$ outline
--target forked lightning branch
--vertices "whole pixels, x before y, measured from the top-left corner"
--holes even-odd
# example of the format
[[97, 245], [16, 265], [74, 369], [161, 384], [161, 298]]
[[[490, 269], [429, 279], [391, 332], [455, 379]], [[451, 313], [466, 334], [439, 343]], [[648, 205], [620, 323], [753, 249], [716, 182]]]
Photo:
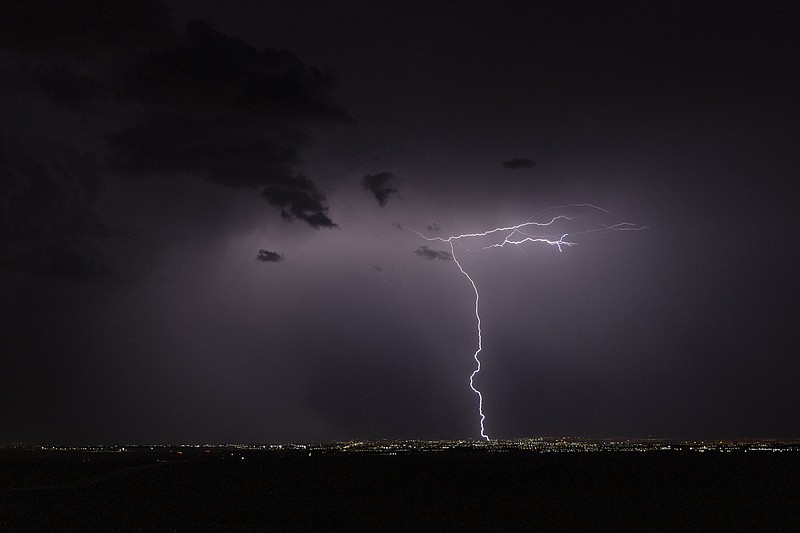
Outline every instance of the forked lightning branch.
[[[647, 226], [639, 226], [628, 222], [616, 223], [612, 225], [604, 224], [558, 235], [542, 235], [541, 232], [554, 229], [557, 224], [570, 222], [581, 217], [579, 213], [574, 215], [558, 214], [542, 221], [533, 220], [510, 226], [493, 228], [488, 230], [445, 237], [437, 236], [427, 236], [415, 230], [411, 230], [426, 241], [438, 241], [448, 243], [453, 260], [460, 271], [468, 280], [474, 292], [474, 309], [476, 321], [477, 345], [473, 356], [476, 365], [469, 377], [470, 388], [477, 395], [481, 437], [486, 440], [490, 440], [485, 428], [485, 416], [483, 408], [483, 395], [475, 385], [475, 377], [481, 372], [481, 360], [479, 356], [483, 346], [480, 311], [480, 293], [474, 280], [464, 268], [456, 253], [455, 245], [456, 241], [464, 251], [486, 251], [511, 245], [519, 247], [532, 244], [542, 244], [557, 247], [560, 252], [578, 244], [568, 238], [583, 234], [644, 230]], [[577, 213], [586, 212], [600, 212], [608, 214], [606, 210], [591, 204], [571, 204], [563, 206], [551, 207], [536, 214], [532, 218], [538, 217], [546, 213], [571, 210]], [[470, 240], [478, 240], [496, 235], [503, 239], [494, 243], [473, 248], [468, 247]]]

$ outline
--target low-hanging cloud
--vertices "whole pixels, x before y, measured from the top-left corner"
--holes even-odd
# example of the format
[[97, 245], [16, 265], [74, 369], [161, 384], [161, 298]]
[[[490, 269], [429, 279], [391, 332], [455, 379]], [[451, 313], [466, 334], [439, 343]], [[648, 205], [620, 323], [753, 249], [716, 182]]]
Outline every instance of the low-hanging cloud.
[[452, 259], [452, 256], [449, 252], [441, 250], [435, 250], [430, 248], [426, 244], [416, 249], [413, 253], [425, 259], [432, 260], [442, 260], [447, 261]]
[[284, 258], [283, 254], [276, 252], [264, 249], [260, 249], [256, 257], [257, 260], [264, 262], [281, 262]]
[[512, 158], [512, 159], [504, 161], [501, 163], [504, 168], [513, 170], [517, 169], [521, 169], [532, 168], [536, 163], [532, 160], [528, 158]]
[[376, 199], [380, 206], [385, 206], [389, 199], [390, 195], [398, 193], [396, 181], [394, 175], [389, 172], [385, 171], [372, 175], [365, 175], [362, 181], [363, 188], [371, 193]]

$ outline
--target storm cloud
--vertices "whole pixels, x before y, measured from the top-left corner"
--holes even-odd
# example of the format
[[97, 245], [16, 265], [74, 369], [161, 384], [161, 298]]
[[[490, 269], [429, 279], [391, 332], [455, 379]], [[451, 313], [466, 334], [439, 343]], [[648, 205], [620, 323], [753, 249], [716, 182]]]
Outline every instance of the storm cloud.
[[362, 181], [363, 188], [371, 193], [382, 207], [386, 205], [391, 194], [396, 194], [398, 191], [395, 178], [392, 173], [384, 171], [373, 175], [365, 175]]
[[2, 136], [0, 142], [0, 268], [38, 274], [79, 279], [91, 279], [99, 277], [105, 270], [103, 253], [99, 245], [107, 231], [95, 210], [97, 200], [103, 189], [103, 182], [96, 159], [90, 155], [83, 154], [64, 144], [50, 143], [34, 146]]
[[[114, 3], [80, 2], [64, 6], [35, 1], [14, 5], [0, 23], [0, 66], [5, 80], [0, 90], [0, 214], [2, 218], [0, 268], [75, 278], [95, 278], [105, 271], [105, 237], [108, 233], [96, 208], [111, 174], [148, 180], [152, 187], [173, 176], [196, 178], [231, 188], [256, 189], [266, 203], [278, 209], [285, 220], [300, 219], [313, 228], [336, 228], [328, 213], [326, 195], [301, 169], [301, 153], [310, 141], [308, 129], [353, 121], [331, 96], [334, 74], [323, 68], [310, 67], [287, 50], [256, 49], [242, 40], [222, 34], [203, 21], [191, 21], [180, 32], [162, 1]], [[52, 120], [47, 109], [58, 109], [57, 120]]]
[[501, 165], [504, 168], [514, 170], [519, 169], [523, 169], [530, 168], [535, 166], [535, 161], [527, 158], [511, 158], [513, 159], [502, 161]]
[[264, 262], [279, 262], [283, 260], [284, 256], [280, 253], [264, 249], [260, 249], [256, 257], [257, 260]]
[[230, 187], [261, 188], [261, 194], [270, 204], [280, 207], [282, 216], [287, 219], [299, 218], [315, 228], [335, 226], [327, 214], [325, 196], [309, 178], [294, 169], [301, 163], [297, 151], [308, 142], [304, 127], [334, 122], [346, 122], [351, 119], [327, 94], [333, 83], [331, 74], [305, 65], [289, 51], [257, 50], [241, 40], [221, 34], [205, 22], [192, 21], [187, 24], [185, 41], [178, 47], [150, 54], [128, 65], [121, 81], [126, 90], [125, 96], [147, 106], [141, 122], [109, 136], [110, 145], [116, 151], [118, 168], [129, 173], [145, 175], [191, 174]]
[[436, 250], [429, 248], [426, 244], [416, 249], [413, 253], [420, 257], [430, 260], [442, 260], [446, 261], [452, 259], [452, 256], [449, 252], [441, 250]]

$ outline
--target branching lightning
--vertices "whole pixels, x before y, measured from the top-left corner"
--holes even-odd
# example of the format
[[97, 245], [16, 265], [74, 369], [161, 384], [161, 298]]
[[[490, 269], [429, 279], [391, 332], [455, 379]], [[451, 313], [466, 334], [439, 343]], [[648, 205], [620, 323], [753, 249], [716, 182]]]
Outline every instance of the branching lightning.
[[[571, 236], [593, 233], [602, 233], [620, 231], [639, 231], [647, 228], [626, 222], [610, 225], [602, 224], [596, 227], [562, 234], [560, 237], [554, 236], [532, 234], [530, 229], [551, 227], [560, 222], [572, 221], [574, 217], [558, 214], [543, 222], [530, 221], [510, 226], [493, 228], [485, 231], [442, 237], [436, 236], [430, 237], [412, 229], [412, 231], [427, 241], [438, 241], [448, 243], [453, 261], [472, 286], [475, 296], [474, 308], [477, 325], [477, 348], [473, 355], [476, 365], [469, 377], [469, 385], [478, 398], [478, 410], [480, 422], [480, 436], [487, 441], [491, 440], [485, 429], [485, 415], [483, 411], [483, 395], [474, 382], [476, 376], [481, 370], [481, 362], [479, 355], [483, 347], [480, 312], [479, 308], [480, 296], [476, 283], [463, 267], [456, 254], [454, 243], [458, 243], [465, 251], [472, 251], [464, 245], [464, 240], [487, 237], [499, 234], [504, 237], [502, 241], [480, 247], [476, 250], [488, 250], [513, 245], [521, 249], [521, 245], [528, 243], [540, 243], [557, 247], [560, 253], [567, 247], [574, 247], [577, 243], [566, 239]], [[591, 204], [569, 204], [569, 205], [550, 207], [536, 214], [532, 218], [539, 216], [546, 212], [570, 209], [587, 209], [609, 214], [606, 210]]]

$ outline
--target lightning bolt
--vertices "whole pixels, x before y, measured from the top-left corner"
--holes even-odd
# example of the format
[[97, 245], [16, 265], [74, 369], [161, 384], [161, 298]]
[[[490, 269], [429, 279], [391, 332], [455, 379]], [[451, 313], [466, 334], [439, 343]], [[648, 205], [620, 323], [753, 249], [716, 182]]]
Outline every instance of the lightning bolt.
[[[479, 357], [483, 344], [479, 306], [480, 296], [476, 283], [463, 267], [455, 252], [456, 241], [466, 251], [472, 251], [465, 246], [462, 240], [492, 236], [497, 233], [503, 236], [502, 241], [480, 247], [479, 250], [488, 250], [513, 245], [521, 249], [521, 245], [528, 243], [540, 243], [557, 247], [560, 252], [569, 247], [576, 246], [576, 242], [565, 240], [570, 236], [593, 233], [603, 233], [619, 231], [642, 231], [648, 226], [639, 226], [632, 223], [624, 222], [611, 225], [602, 224], [592, 228], [563, 234], [559, 237], [530, 234], [528, 228], [540, 228], [549, 227], [561, 221], [568, 222], [575, 218], [562, 214], [558, 214], [543, 222], [529, 221], [514, 225], [495, 228], [483, 231], [443, 237], [436, 236], [430, 237], [412, 229], [415, 234], [428, 241], [436, 241], [448, 243], [452, 257], [459, 270], [467, 279], [472, 287], [475, 297], [474, 307], [477, 326], [477, 348], [473, 355], [476, 365], [469, 377], [470, 388], [478, 396], [478, 410], [480, 425], [480, 436], [487, 441], [491, 440], [485, 429], [485, 415], [483, 411], [483, 395], [474, 382], [476, 376], [481, 370], [481, 361]], [[608, 214], [608, 211], [592, 204], [567, 204], [569, 205], [549, 207], [535, 214], [530, 218], [534, 218], [547, 212], [565, 210], [570, 208], [595, 210]]]
[[469, 380], [470, 388], [477, 394], [479, 402], [480, 432], [481, 437], [488, 441], [491, 439], [486, 435], [484, 426], [485, 416], [483, 412], [483, 397], [481, 391], [474, 386], [474, 377], [481, 371], [481, 362], [478, 356], [482, 349], [482, 343], [481, 320], [479, 312], [479, 304], [480, 296], [476, 285], [474, 281], [464, 269], [456, 257], [453, 240], [448, 240], [452, 257], [461, 272], [469, 281], [473, 289], [475, 296], [475, 314], [477, 322], [477, 337], [478, 339], [477, 348], [473, 356], [476, 363], [476, 367], [470, 375]]

